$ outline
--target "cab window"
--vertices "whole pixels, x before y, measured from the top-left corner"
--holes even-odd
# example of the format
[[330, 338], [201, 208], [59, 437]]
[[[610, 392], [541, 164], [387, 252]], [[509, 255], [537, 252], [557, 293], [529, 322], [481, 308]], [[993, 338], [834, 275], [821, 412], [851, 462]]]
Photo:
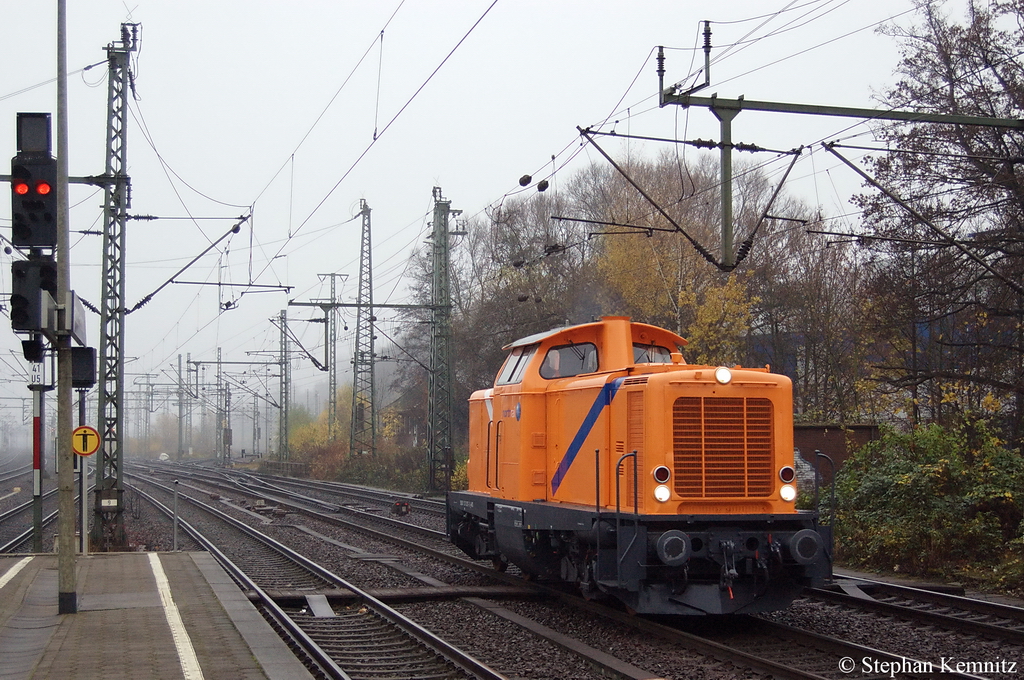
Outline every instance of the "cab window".
[[591, 343], [580, 343], [553, 347], [548, 350], [539, 371], [541, 377], [547, 379], [553, 379], [573, 376], [585, 373], [592, 373], [598, 371], [598, 354], [596, 346]]
[[496, 385], [516, 384], [521, 382], [524, 373], [527, 366], [537, 350], [537, 344], [524, 347], [515, 347], [509, 355], [498, 376], [496, 381]]
[[667, 348], [660, 346], [637, 343], [633, 343], [634, 359], [634, 363], [671, 363], [671, 351]]

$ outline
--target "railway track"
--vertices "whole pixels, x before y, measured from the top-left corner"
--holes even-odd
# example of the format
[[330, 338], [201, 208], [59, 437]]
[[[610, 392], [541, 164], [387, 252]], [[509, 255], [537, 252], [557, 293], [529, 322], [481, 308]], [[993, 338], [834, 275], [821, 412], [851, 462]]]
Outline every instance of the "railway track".
[[428, 498], [421, 495], [375, 488], [333, 481], [299, 479], [276, 475], [258, 474], [260, 475], [244, 474], [245, 477], [257, 483], [267, 482], [286, 487], [317, 490], [337, 496], [348, 496], [361, 503], [372, 501], [385, 505], [391, 504], [397, 500], [407, 501], [413, 509], [443, 515], [445, 506], [443, 498]]
[[33, 483], [32, 469], [23, 469], [0, 472], [0, 513], [5, 513], [20, 505], [26, 499], [32, 497]]
[[[183, 524], [192, 537], [213, 553], [226, 568], [310, 657], [325, 676], [333, 678], [363, 678], [398, 677], [499, 679], [504, 677], [416, 624], [377, 598], [270, 537], [208, 504], [185, 495], [181, 497], [206, 516], [199, 516], [196, 510], [190, 511], [191, 523]], [[267, 594], [267, 590], [286, 590], [306, 593], [304, 606], [289, 611], [281, 607]], [[323, 593], [341, 589], [356, 595], [359, 605], [336, 612]], [[166, 514], [172, 512], [154, 497], [146, 496]], [[171, 489], [160, 487], [165, 495], [173, 493]]]
[[[223, 471], [198, 471], [190, 475], [215, 485], [228, 484], [249, 497], [272, 500], [276, 497], [286, 500], [290, 497], [318, 506], [328, 512], [335, 511], [355, 515], [376, 516], [371, 507], [404, 517], [401, 523], [405, 526], [418, 524], [427, 528], [434, 527], [434, 533], [443, 533], [446, 510], [444, 500], [425, 498], [418, 495], [375, 489], [337, 482], [327, 482], [315, 480], [299, 480], [287, 477]], [[167, 474], [162, 466], [152, 468], [156, 473]], [[405, 505], [404, 509], [396, 506]]]
[[[397, 502], [407, 504], [410, 512], [441, 518], [445, 515], [444, 499], [426, 498], [421, 495], [366, 487], [338, 482], [304, 479], [226, 470], [212, 470], [195, 467], [184, 468], [192, 478], [203, 479], [215, 484], [232, 484], [245, 493], [259, 494], [268, 489], [285, 489], [341, 507], [374, 505], [390, 508]], [[137, 466], [157, 474], [179, 474], [184, 467], [168, 463]]]
[[841, 590], [807, 589], [806, 594], [811, 598], [874, 612], [958, 632], [1006, 642], [1024, 647], [1024, 609], [1017, 607], [916, 588], [860, 578], [838, 578]]
[[[21, 463], [15, 463], [12, 461], [8, 461], [4, 469], [0, 469], [0, 489], [12, 482], [16, 484], [24, 478], [23, 485], [31, 485], [32, 466]], [[0, 492], [0, 497], [4, 494]]]
[[[354, 487], [348, 484], [345, 494], [347, 501], [342, 501], [331, 495], [330, 487], [319, 484], [308, 485], [292, 480], [282, 483], [286, 478], [273, 478], [272, 482], [250, 474], [239, 475], [211, 474], [205, 471], [194, 476], [190, 471], [189, 479], [196, 478], [208, 486], [210, 492], [229, 494], [233, 492], [253, 500], [261, 500], [294, 511], [321, 518], [340, 515], [352, 517], [373, 525], [382, 525], [395, 530], [411, 532], [449, 544], [444, 529], [444, 503], [420, 498], [421, 504], [408, 515], [389, 516], [396, 498], [409, 497], [399, 494], [391, 495], [375, 490], [365, 498], [359, 497]], [[171, 473], [159, 467], [150, 469], [159, 474], [166, 475]]]
[[[396, 496], [378, 493], [360, 499], [353, 488], [346, 489], [343, 503], [331, 497], [330, 484], [310, 490], [302, 483], [262, 480], [248, 474], [241, 476], [217, 473], [203, 475], [204, 484], [218, 484], [222, 490], [253, 499], [261, 497], [268, 503], [281, 505], [324, 521], [339, 523], [382, 540], [398, 543], [498, 580], [505, 580], [504, 592], [500, 587], [459, 588], [428, 579], [417, 589], [376, 590], [368, 595], [393, 604], [461, 598], [549, 640], [558, 638], [560, 633], [494, 604], [509, 597], [524, 598], [527, 587], [552, 598], [567, 598], [566, 606], [580, 607], [578, 598], [556, 590], [544, 591], [519, 579], [495, 574], [491, 569], [452, 555], [442, 532], [412, 525], [404, 518], [389, 518], [386, 511]], [[935, 674], [927, 662], [847, 643], [759, 620], [755, 630], [743, 626], [742, 635], [652, 628], [656, 623], [628, 617], [618, 624], [633, 627], [697, 653], [774, 676], [802, 678], [861, 677], [837, 668], [837, 659], [871, 659], [878, 669], [897, 671], [896, 677], [931, 677]], [[930, 626], [1020, 645], [1024, 616], [1019, 609], [866, 580], [855, 588], [861, 592], [852, 603], [835, 592], [821, 593], [821, 598], [840, 599], [859, 610], [870, 608], [882, 615], [923, 622]], [[351, 613], [352, 605], [363, 597], [344, 587], [325, 584], [303, 585], [280, 563], [265, 567], [264, 572], [273, 576], [263, 588], [270, 598], [289, 605], [295, 619], [308, 619], [309, 626], [322, 627], [321, 618], [341, 618], [337, 612]], [[601, 674], [612, 677], [649, 678], [652, 674], [625, 664], [626, 669], [611, 670], [619, 660], [607, 655]], [[317, 617], [305, 596], [311, 592], [321, 596], [336, 610], [335, 617]], [[560, 644], [594, 664], [601, 651], [563, 640]], [[401, 561], [384, 555], [361, 555], [356, 558], [370, 560], [402, 571]], [[593, 612], [604, 618], [614, 618], [614, 613], [600, 607]], [[432, 515], [427, 506], [414, 512], [415, 516]], [[306, 530], [309, 535], [326, 542], [332, 539]], [[396, 533], [413, 532], [413, 537], [398, 539]], [[976, 677], [968, 674], [953, 674], [946, 677]], [[423, 538], [435, 546], [425, 549]], [[418, 667], [411, 661], [406, 673]], [[928, 669], [921, 672], [910, 672], [915, 668]], [[412, 568], [403, 572], [414, 576]]]
[[[613, 611], [603, 605], [587, 602], [563, 590], [525, 583], [522, 579], [494, 571], [450, 552], [442, 531], [430, 531], [368, 511], [344, 507], [322, 497], [315, 498], [289, 490], [276, 481], [259, 483], [246, 482], [241, 485], [247, 493], [263, 493], [267, 500], [325, 522], [341, 525], [431, 556], [514, 586], [534, 588], [544, 598], [556, 599], [564, 605], [583, 610], [708, 657], [777, 677], [800, 678], [828, 678], [871, 677], [872, 673], [864, 673], [863, 660], [870, 659], [874, 671], [896, 677], [935, 677], [934, 669], [929, 662], [759, 619], [749, 619], [738, 634], [732, 629], [728, 633], [687, 630], [693, 623], [670, 626]], [[464, 596], [465, 600], [530, 629], [532, 623], [482, 597]], [[633, 671], [611, 671], [607, 667], [601, 672], [619, 677], [652, 677], [641, 669]], [[560, 632], [535, 623], [534, 634], [551, 639], [557, 638]], [[573, 651], [590, 660], [602, 653], [583, 644]], [[378, 504], [381, 510], [389, 504], [389, 498], [376, 495], [364, 501]], [[839, 660], [857, 660], [853, 671], [840, 666]], [[402, 565], [394, 560], [381, 559], [390, 567], [402, 570]], [[401, 528], [415, 534], [407, 539], [396, 535]], [[944, 677], [977, 677], [966, 673], [952, 673]], [[438, 587], [444, 585], [425, 579], [424, 585]], [[737, 622], [747, 617], [737, 617], [728, 627], [735, 630]], [[306, 529], [324, 542], [333, 540]], [[425, 537], [434, 545], [426, 545], [420, 538]], [[437, 590], [436, 597], [450, 597]], [[417, 577], [413, 569], [404, 572]]]
[[[333, 545], [354, 560], [377, 563], [420, 583], [420, 587], [370, 591], [376, 596], [397, 603], [426, 602], [433, 606], [458, 599], [485, 611], [490, 615], [566, 651], [592, 670], [586, 677], [624, 678], [630, 680], [649, 680], [657, 676], [621, 660], [595, 647], [573, 640], [568, 636], [530, 620], [500, 605], [501, 599], [545, 596], [543, 591], [529, 586], [519, 579], [504, 575], [497, 575], [505, 584], [498, 586], [455, 587], [422, 574], [416, 567], [393, 555], [369, 553], [354, 546], [343, 543], [303, 526], [294, 526], [318, 542]], [[492, 569], [468, 561], [454, 555], [454, 550], [442, 532], [423, 532], [422, 527], [398, 522], [366, 512], [347, 508], [341, 513], [326, 513], [316, 507], [309, 507], [303, 495], [296, 495], [288, 505], [289, 509], [346, 529], [426, 555], [437, 561], [450, 560], [454, 563], [480, 573], [489, 580], [497, 574]], [[270, 594], [278, 601], [295, 603], [301, 597], [295, 592], [276, 591]], [[326, 594], [329, 600], [342, 604], [351, 601], [350, 594], [341, 591]], [[413, 531], [414, 537], [403, 539], [395, 535], [396, 524]], [[282, 502], [280, 489], [266, 500], [273, 502]], [[433, 541], [438, 547], [426, 547], [419, 541], [424, 538]], [[376, 527], [371, 525], [376, 520], [384, 520]], [[331, 510], [337, 510], [336, 504], [328, 504]], [[314, 506], [323, 502], [316, 500]]]
[[[31, 551], [34, 527], [34, 501], [30, 495], [29, 500], [14, 507], [7, 511], [0, 514], [0, 553], [23, 552]], [[41, 506], [42, 510], [41, 518], [44, 529], [56, 519], [57, 513], [58, 499], [57, 488], [43, 493]]]
[[[244, 488], [267, 500], [302, 512], [319, 507], [328, 513], [336, 513], [358, 518], [371, 523], [380, 523], [395, 529], [412, 532], [430, 538], [447, 542], [447, 536], [443, 530], [418, 524], [413, 521], [423, 510], [417, 511], [411, 516], [390, 517], [363, 507], [365, 503], [354, 505], [339, 504], [317, 497], [308, 495], [300, 485], [291, 489], [284, 486], [264, 482], [260, 484], [246, 484]], [[444, 523], [443, 504], [440, 512], [435, 508], [428, 510], [434, 522], [427, 522], [443, 527]], [[378, 503], [378, 510], [391, 509], [395, 500], [381, 499], [375, 494], [370, 501]]]

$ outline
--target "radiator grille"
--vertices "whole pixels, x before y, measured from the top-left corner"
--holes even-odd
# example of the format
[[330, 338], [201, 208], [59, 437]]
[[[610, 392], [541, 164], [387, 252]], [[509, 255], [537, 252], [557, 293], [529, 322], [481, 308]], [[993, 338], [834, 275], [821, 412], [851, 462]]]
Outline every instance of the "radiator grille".
[[680, 397], [673, 404], [673, 437], [675, 490], [680, 496], [694, 498], [739, 497], [765, 497], [771, 495], [773, 488], [772, 462], [773, 434], [772, 403], [765, 398], [746, 398]]
[[[637, 456], [636, 463], [636, 470], [644, 470], [644, 400], [645, 392], [641, 390], [627, 391], [627, 431], [626, 452], [636, 452]], [[632, 509], [634, 505], [634, 466], [632, 460], [627, 459], [623, 464], [624, 470], [624, 481], [621, 492], [622, 506]], [[636, 510], [642, 510], [644, 503], [641, 494], [640, 507]]]

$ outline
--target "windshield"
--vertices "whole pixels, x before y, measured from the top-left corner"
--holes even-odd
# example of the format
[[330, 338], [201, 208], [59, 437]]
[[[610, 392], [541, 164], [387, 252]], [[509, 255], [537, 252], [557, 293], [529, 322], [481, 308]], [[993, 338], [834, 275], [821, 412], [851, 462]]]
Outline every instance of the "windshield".
[[515, 347], [509, 355], [498, 376], [496, 381], [496, 385], [502, 385], [520, 383], [526, 368], [537, 349], [537, 344], [524, 347]]
[[634, 343], [633, 347], [634, 357], [634, 363], [671, 363], [671, 350], [661, 346]]
[[596, 346], [591, 343], [580, 343], [559, 346], [549, 349], [541, 366], [539, 372], [542, 378], [551, 379], [573, 376], [585, 373], [592, 373], [598, 371], [598, 354]]

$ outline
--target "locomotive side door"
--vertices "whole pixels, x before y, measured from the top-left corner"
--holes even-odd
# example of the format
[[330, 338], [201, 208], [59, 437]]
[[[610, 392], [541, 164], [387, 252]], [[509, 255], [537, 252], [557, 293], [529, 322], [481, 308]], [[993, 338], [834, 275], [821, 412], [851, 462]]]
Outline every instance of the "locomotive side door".
[[493, 495], [504, 498], [518, 498], [520, 486], [520, 448], [522, 444], [521, 420], [523, 415], [523, 394], [522, 385], [524, 377], [537, 349], [535, 345], [514, 347], [497, 378], [493, 393], [493, 418], [491, 432], [488, 436], [492, 458], [489, 467], [493, 476], [488, 481], [494, 484]]
[[[601, 458], [601, 484], [602, 488], [614, 487], [608, 479], [608, 465], [604, 461], [614, 452], [610, 450], [611, 416], [609, 407], [624, 378], [607, 379], [605, 375], [592, 378], [582, 378], [563, 388], [557, 396], [549, 393], [549, 399], [559, 399], [558, 422], [551, 421], [551, 427], [558, 430], [557, 448], [552, 448], [549, 462], [551, 499], [587, 505], [594, 505], [596, 491], [595, 450], [599, 450]], [[616, 456], [612, 461], [612, 467], [617, 460]]]
[[496, 496], [509, 499], [518, 498], [519, 487], [518, 480], [520, 457], [519, 452], [521, 436], [520, 427], [515, 413], [521, 411], [519, 385], [505, 388], [500, 396], [496, 395], [495, 402], [496, 409], [494, 430], [495, 436], [494, 448], [495, 456], [494, 475], [495, 473]]
[[615, 504], [617, 486], [621, 509], [628, 512], [643, 511], [642, 477], [638, 480], [634, 474], [645, 469], [644, 452], [644, 442], [645, 424], [644, 416], [645, 392], [643, 388], [638, 389], [634, 387], [620, 393], [617, 400], [611, 407], [610, 425], [611, 429], [610, 440], [613, 444], [610, 465], [614, 468], [623, 455], [634, 454], [636, 456], [623, 459], [621, 467], [609, 471], [612, 483], [609, 505]]

